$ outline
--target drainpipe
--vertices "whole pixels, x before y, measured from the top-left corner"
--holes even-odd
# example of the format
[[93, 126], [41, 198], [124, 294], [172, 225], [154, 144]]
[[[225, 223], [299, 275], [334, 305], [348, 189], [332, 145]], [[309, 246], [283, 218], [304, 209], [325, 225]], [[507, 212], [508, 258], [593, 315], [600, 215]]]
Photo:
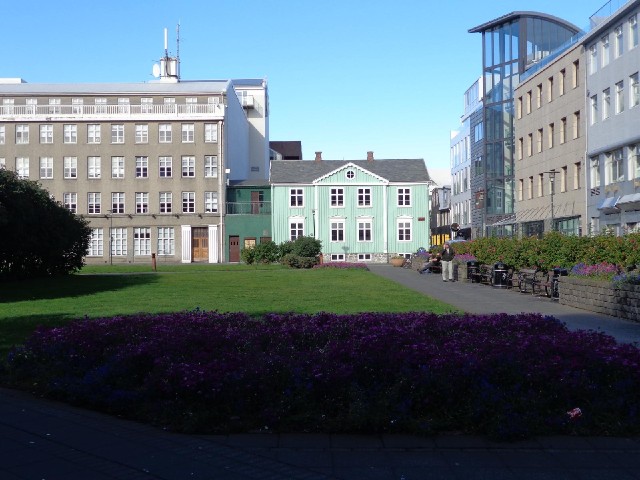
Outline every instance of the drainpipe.
[[219, 252], [218, 263], [222, 263], [224, 256], [224, 240], [225, 236], [224, 231], [224, 217], [223, 210], [226, 210], [226, 182], [223, 182], [224, 169], [222, 168], [226, 163], [226, 159], [224, 151], [224, 125], [222, 121], [218, 121], [219, 140], [218, 159], [218, 181], [219, 203], [219, 223], [220, 227], [219, 238]]

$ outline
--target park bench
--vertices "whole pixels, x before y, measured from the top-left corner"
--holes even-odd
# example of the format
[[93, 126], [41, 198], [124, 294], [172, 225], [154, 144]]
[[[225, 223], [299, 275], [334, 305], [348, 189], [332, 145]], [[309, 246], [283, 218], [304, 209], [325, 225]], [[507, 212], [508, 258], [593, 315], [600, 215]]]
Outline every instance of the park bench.
[[519, 270], [517, 275], [513, 280], [515, 286], [516, 281], [518, 289], [522, 293], [527, 293], [529, 287], [532, 295], [541, 294], [544, 292], [545, 296], [551, 297], [554, 291], [556, 281], [551, 275], [544, 271], [531, 268], [524, 268]]
[[483, 283], [491, 285], [493, 280], [493, 268], [489, 265], [481, 264], [478, 269], [476, 273], [476, 278], [479, 283]]

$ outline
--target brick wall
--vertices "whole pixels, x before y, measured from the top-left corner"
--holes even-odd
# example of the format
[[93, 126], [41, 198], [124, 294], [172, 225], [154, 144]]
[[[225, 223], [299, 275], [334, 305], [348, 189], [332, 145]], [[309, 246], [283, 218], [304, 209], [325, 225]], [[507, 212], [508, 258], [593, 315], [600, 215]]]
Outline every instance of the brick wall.
[[560, 277], [559, 290], [559, 303], [581, 309], [636, 321], [640, 321], [640, 286], [626, 285], [614, 289], [610, 282], [606, 282], [590, 279], [584, 279], [573, 277]]

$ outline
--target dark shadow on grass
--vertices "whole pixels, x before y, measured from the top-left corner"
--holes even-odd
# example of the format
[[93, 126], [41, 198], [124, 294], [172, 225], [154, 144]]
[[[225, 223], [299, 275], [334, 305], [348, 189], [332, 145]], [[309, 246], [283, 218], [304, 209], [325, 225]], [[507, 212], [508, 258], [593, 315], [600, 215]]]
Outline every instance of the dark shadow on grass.
[[119, 290], [134, 286], [153, 283], [157, 282], [157, 275], [151, 274], [114, 274], [110, 275], [101, 274], [97, 275], [72, 275], [59, 277], [10, 282], [0, 284], [0, 304], [21, 301], [80, 297], [106, 291], [112, 291]]
[[15, 346], [22, 345], [31, 334], [35, 330], [40, 326], [51, 327], [56, 327], [64, 325], [75, 319], [75, 315], [60, 313], [62, 314], [40, 315], [34, 315], [14, 317], [0, 321], [0, 364], [5, 361], [8, 353]]

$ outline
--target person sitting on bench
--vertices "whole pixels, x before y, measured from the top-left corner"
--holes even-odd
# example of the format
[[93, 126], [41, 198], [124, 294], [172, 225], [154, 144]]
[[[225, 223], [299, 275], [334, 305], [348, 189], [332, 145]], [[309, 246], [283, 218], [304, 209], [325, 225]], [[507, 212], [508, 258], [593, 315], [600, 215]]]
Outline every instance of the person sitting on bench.
[[422, 267], [418, 269], [418, 273], [421, 274], [428, 273], [432, 273], [432, 267], [439, 266], [440, 264], [440, 259], [437, 255], [433, 254], [432, 254], [427, 262], [424, 263]]

